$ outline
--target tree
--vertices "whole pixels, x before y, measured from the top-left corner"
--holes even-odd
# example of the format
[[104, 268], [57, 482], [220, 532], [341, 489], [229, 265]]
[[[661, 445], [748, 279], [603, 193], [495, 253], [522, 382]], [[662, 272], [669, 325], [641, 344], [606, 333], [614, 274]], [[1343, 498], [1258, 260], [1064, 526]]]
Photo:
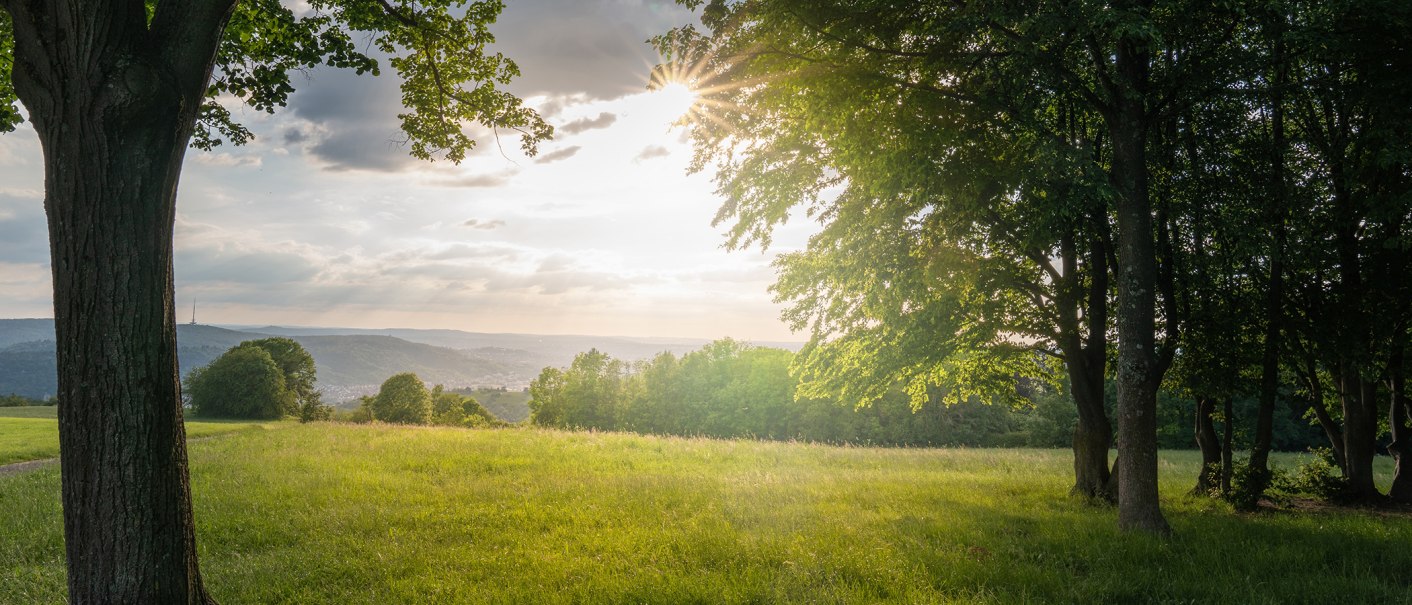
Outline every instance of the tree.
[[245, 342], [229, 350], [206, 366], [195, 369], [188, 375], [185, 386], [194, 414], [201, 417], [252, 419], [276, 419], [297, 413], [294, 393], [287, 388], [284, 374], [265, 349]]
[[387, 379], [381, 386], [377, 395], [370, 401], [368, 406], [373, 418], [383, 422], [407, 424], [426, 424], [432, 419], [433, 409], [432, 397], [426, 386], [416, 374], [408, 372], [395, 375]]
[[[279, 337], [268, 338], [248, 341], [241, 344], [259, 347], [267, 352], [283, 373], [286, 387], [295, 397], [296, 410], [302, 410], [307, 407], [313, 410], [319, 405], [319, 395], [315, 387], [316, 375], [316, 366], [313, 357], [297, 342], [289, 338]], [[290, 413], [295, 416], [298, 411]]]
[[[532, 111], [498, 88], [518, 73], [514, 63], [485, 49], [494, 40], [487, 27], [503, 7], [500, 1], [431, 0], [410, 5], [373, 0], [312, 0], [302, 16], [273, 0], [125, 0], [108, 2], [0, 0], [0, 129], [11, 131], [21, 118], [13, 103], [21, 101], [43, 145], [46, 207], [52, 258], [60, 407], [59, 413], [69, 599], [73, 603], [111, 602], [210, 603], [196, 558], [179, 391], [172, 282], [172, 236], [178, 178], [188, 143], [207, 149], [226, 139], [238, 144], [251, 136], [217, 100], [232, 97], [265, 112], [283, 105], [293, 89], [288, 72], [323, 64], [376, 74], [381, 66], [365, 49], [381, 52], [403, 80], [403, 124], [413, 156], [459, 161], [475, 143], [460, 125], [474, 123], [523, 131], [522, 146], [532, 154], [551, 129]], [[103, 478], [126, 477], [119, 485]]]
[[[918, 288], [901, 287], [881, 270], [860, 297], [874, 296], [914, 316], [952, 285], [947, 278], [963, 277], [958, 301], [1016, 296], [1031, 298], [1045, 319], [1061, 299], [1050, 287], [1068, 292], [1068, 306], [1083, 300], [1072, 295], [1112, 273], [1117, 286], [1118, 490], [1120, 527], [1156, 533], [1170, 531], [1157, 503], [1156, 391], [1177, 347], [1175, 319], [1167, 312], [1159, 340], [1156, 301], [1171, 305], [1170, 273], [1159, 264], [1157, 248], [1164, 222], [1154, 219], [1148, 146], [1157, 126], [1231, 81], [1222, 56], [1238, 13], [1209, 3], [1132, 1], [1103, 4], [1020, 2], [919, 3], [757, 0], [707, 3], [702, 18], [709, 37], [685, 27], [658, 39], [659, 49], [681, 64], [661, 70], [697, 80], [704, 117], [695, 121], [696, 170], [714, 162], [723, 205], [717, 220], [735, 220], [731, 243], [761, 241], [799, 205], [831, 225], [882, 241], [899, 236], [896, 226], [923, 223], [942, 236], [935, 256], [911, 264], [936, 272]], [[1023, 321], [977, 322], [982, 314], [960, 307], [960, 315], [935, 308], [931, 317], [960, 320], [915, 338], [938, 340], [922, 367], [949, 348], [996, 352], [1030, 334], [1013, 328]], [[841, 332], [861, 335], [891, 329], [905, 335], [929, 327], [926, 322], [890, 329], [888, 318], [850, 315], [856, 301], [845, 298], [818, 307], [822, 316], [843, 317]], [[946, 255], [962, 241], [1021, 271], [1011, 283], [986, 282], [973, 266], [978, 255]], [[1088, 250], [1089, 277], [1065, 279], [1051, 261], [1067, 242], [1076, 260]], [[1107, 357], [1090, 345], [1067, 362]], [[1096, 321], [1077, 337], [1107, 334]], [[1012, 243], [997, 248], [1013, 227], [1020, 228]], [[862, 350], [869, 344], [859, 340], [844, 346]], [[960, 333], [970, 341], [947, 342]], [[1090, 306], [1107, 296], [1088, 297]]]

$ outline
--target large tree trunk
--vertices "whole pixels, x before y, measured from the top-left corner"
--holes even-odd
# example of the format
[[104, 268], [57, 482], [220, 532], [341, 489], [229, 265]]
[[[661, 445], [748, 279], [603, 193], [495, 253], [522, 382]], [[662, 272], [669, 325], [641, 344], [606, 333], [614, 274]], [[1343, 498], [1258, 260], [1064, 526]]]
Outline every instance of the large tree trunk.
[[[1116, 486], [1109, 468], [1109, 452], [1112, 441], [1112, 425], [1107, 415], [1104, 395], [1107, 358], [1108, 276], [1107, 249], [1101, 239], [1095, 236], [1090, 242], [1087, 263], [1089, 278], [1088, 290], [1082, 306], [1088, 334], [1081, 340], [1077, 313], [1080, 305], [1077, 251], [1072, 237], [1065, 238], [1061, 245], [1065, 278], [1070, 280], [1059, 300], [1065, 307], [1060, 325], [1063, 336], [1062, 342], [1071, 389], [1078, 414], [1072, 445], [1074, 453], [1075, 483], [1070, 494], [1111, 503], [1117, 502]], [[1105, 215], [1095, 220], [1106, 221]]]
[[1233, 456], [1234, 450], [1234, 426], [1233, 399], [1229, 395], [1223, 398], [1223, 432], [1222, 441], [1220, 485], [1222, 495], [1229, 497], [1232, 492], [1232, 480], [1234, 468]]
[[1409, 412], [1405, 389], [1404, 346], [1401, 334], [1398, 341], [1394, 343], [1389, 362], [1389, 388], [1390, 394], [1389, 415], [1392, 443], [1387, 447], [1395, 462], [1394, 476], [1388, 495], [1394, 500], [1400, 502], [1412, 502], [1412, 417]]
[[1098, 382], [1100, 386], [1096, 392], [1088, 385], [1080, 387], [1080, 381], [1089, 382], [1088, 378], [1075, 377], [1075, 373], [1071, 368], [1070, 377], [1074, 399], [1079, 413], [1073, 439], [1075, 474], [1075, 484], [1071, 492], [1075, 495], [1112, 502], [1116, 500], [1116, 494], [1110, 481], [1109, 455], [1111, 443], [1112, 427], [1104, 408], [1101, 377]]
[[1254, 496], [1251, 501], [1258, 501], [1268, 487], [1271, 477], [1268, 465], [1268, 457], [1272, 446], [1274, 410], [1278, 393], [1280, 340], [1283, 329], [1283, 259], [1286, 242], [1285, 213], [1285, 145], [1283, 90], [1285, 80], [1284, 53], [1281, 15], [1279, 24], [1274, 27], [1273, 59], [1276, 66], [1271, 98], [1273, 159], [1272, 164], [1271, 206], [1268, 213], [1274, 231], [1270, 251], [1270, 279], [1266, 295], [1266, 323], [1263, 337], [1262, 370], [1256, 428], [1249, 464], [1251, 485], [1245, 486]]
[[[1152, 206], [1149, 196], [1145, 146], [1147, 118], [1145, 101], [1151, 52], [1143, 35], [1134, 33], [1121, 36], [1117, 45], [1116, 66], [1121, 83], [1109, 125], [1113, 149], [1111, 177], [1116, 190], [1119, 265], [1117, 326], [1119, 343], [1117, 367], [1119, 480], [1119, 525], [1122, 529], [1169, 535], [1170, 527], [1161, 513], [1158, 492], [1156, 429], [1156, 394], [1162, 371], [1155, 348], [1155, 292], [1157, 267], [1153, 237]], [[1124, 2], [1114, 7], [1144, 13], [1150, 8], [1146, 2]]]
[[1194, 427], [1195, 439], [1202, 457], [1202, 465], [1192, 494], [1208, 495], [1219, 486], [1222, 473], [1222, 447], [1212, 419], [1215, 409], [1215, 400], [1208, 396], [1197, 396]]
[[1376, 453], [1378, 426], [1378, 412], [1375, 405], [1376, 383], [1362, 379], [1356, 372], [1345, 370], [1340, 378], [1344, 420], [1345, 475], [1349, 483], [1349, 498], [1358, 501], [1372, 501], [1381, 497], [1374, 484], [1373, 463]]
[[178, 379], [172, 273], [172, 238], [177, 180], [200, 100], [209, 80], [216, 42], [233, 3], [163, 3], [149, 26], [143, 3], [36, 2], [9, 6], [15, 27], [15, 85], [42, 142], [54, 292], [64, 527], [70, 603], [209, 603], [197, 565]]

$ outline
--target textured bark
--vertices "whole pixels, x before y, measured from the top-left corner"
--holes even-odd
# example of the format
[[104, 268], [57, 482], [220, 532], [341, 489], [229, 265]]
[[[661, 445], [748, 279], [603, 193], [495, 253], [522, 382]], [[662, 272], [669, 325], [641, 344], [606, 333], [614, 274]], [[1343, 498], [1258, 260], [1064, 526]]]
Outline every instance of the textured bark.
[[[1073, 397], [1078, 413], [1072, 445], [1074, 454], [1075, 482], [1070, 494], [1099, 501], [1116, 502], [1116, 486], [1113, 482], [1108, 459], [1112, 441], [1112, 426], [1104, 405], [1104, 397], [1107, 351], [1107, 322], [1108, 274], [1107, 251], [1101, 237], [1094, 237], [1090, 243], [1087, 259], [1088, 291], [1082, 297], [1077, 248], [1072, 235], [1062, 239], [1060, 248], [1064, 280], [1057, 302], [1060, 306], [1060, 346], [1064, 354]], [[1082, 336], [1078, 316], [1080, 305], [1087, 324], [1087, 334]]]
[[1233, 459], [1234, 446], [1233, 415], [1233, 402], [1230, 396], [1223, 399], [1223, 446], [1221, 454], [1221, 474], [1220, 478], [1221, 494], [1228, 496], [1232, 493]]
[[144, 4], [73, 2], [18, 3], [10, 9], [15, 27], [15, 86], [44, 147], [46, 197], [54, 291], [64, 528], [70, 603], [210, 603], [197, 566], [178, 378], [172, 284], [172, 239], [177, 181], [201, 96], [209, 79], [215, 46], [232, 2], [163, 3], [149, 30]]
[[1272, 444], [1274, 411], [1278, 393], [1280, 340], [1283, 330], [1284, 316], [1283, 312], [1284, 292], [1283, 258], [1286, 242], [1285, 211], [1285, 176], [1286, 170], [1284, 156], [1286, 146], [1283, 89], [1285, 81], [1284, 53], [1281, 28], [1277, 25], [1274, 30], [1273, 59], [1276, 66], [1271, 98], [1273, 160], [1271, 168], [1272, 183], [1269, 215], [1273, 233], [1270, 252], [1269, 282], [1265, 302], [1266, 320], [1263, 338], [1262, 367], [1256, 428], [1249, 462], [1253, 484], [1247, 487], [1258, 499], [1268, 486], [1271, 477], [1268, 465], [1268, 459]]
[[1340, 378], [1344, 420], [1344, 431], [1345, 475], [1349, 483], [1349, 498], [1356, 501], [1371, 501], [1379, 499], [1381, 495], [1375, 486], [1373, 472], [1373, 462], [1377, 454], [1378, 413], [1374, 404], [1377, 383], [1363, 379], [1353, 372], [1346, 372]]
[[1410, 414], [1406, 394], [1404, 359], [1404, 344], [1400, 341], [1395, 344], [1389, 363], [1390, 423], [1392, 442], [1388, 448], [1395, 461], [1394, 477], [1387, 496], [1399, 502], [1412, 502], [1412, 414]]
[[[1113, 156], [1110, 176], [1116, 190], [1117, 240], [1119, 269], [1117, 325], [1119, 342], [1117, 366], [1119, 482], [1118, 522], [1121, 529], [1166, 535], [1172, 530], [1161, 513], [1158, 493], [1156, 429], [1156, 395], [1162, 372], [1155, 350], [1155, 292], [1157, 267], [1145, 145], [1147, 121], [1145, 98], [1152, 52], [1145, 37], [1135, 33], [1122, 35], [1118, 41], [1115, 66], [1121, 82], [1109, 125]], [[1147, 2], [1114, 3], [1117, 9], [1146, 13], [1151, 7]]]
[[1194, 427], [1195, 439], [1202, 456], [1202, 466], [1193, 490], [1193, 494], [1206, 495], [1219, 486], [1222, 473], [1222, 457], [1223, 449], [1212, 418], [1215, 410], [1215, 402], [1213, 398], [1199, 395], [1196, 399], [1196, 409]]
[[1305, 358], [1304, 368], [1298, 372], [1310, 393], [1310, 408], [1329, 442], [1336, 461], [1340, 469], [1347, 469], [1346, 458], [1344, 453], [1342, 429], [1331, 417], [1324, 402], [1323, 381], [1318, 377], [1317, 368], [1312, 356]]

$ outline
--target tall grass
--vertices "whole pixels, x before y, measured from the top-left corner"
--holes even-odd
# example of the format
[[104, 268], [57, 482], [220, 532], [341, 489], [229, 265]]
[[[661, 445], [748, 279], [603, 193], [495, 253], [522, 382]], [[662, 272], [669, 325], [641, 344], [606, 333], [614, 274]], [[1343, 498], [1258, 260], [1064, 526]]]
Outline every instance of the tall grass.
[[[207, 583], [222, 603], [1284, 603], [1407, 602], [1412, 520], [1360, 512], [1235, 514], [1217, 501], [1183, 496], [1195, 477], [1194, 455], [1163, 456], [1164, 505], [1177, 534], [1171, 541], [1118, 533], [1112, 508], [1096, 508], [1066, 497], [1072, 470], [1069, 452], [1055, 450], [905, 450], [523, 430], [479, 430], [321, 424], [277, 427], [194, 444], [191, 453], [199, 545]], [[56, 470], [0, 478], [0, 501], [10, 513], [0, 520], [0, 592], [19, 603], [63, 601], [62, 551]]]

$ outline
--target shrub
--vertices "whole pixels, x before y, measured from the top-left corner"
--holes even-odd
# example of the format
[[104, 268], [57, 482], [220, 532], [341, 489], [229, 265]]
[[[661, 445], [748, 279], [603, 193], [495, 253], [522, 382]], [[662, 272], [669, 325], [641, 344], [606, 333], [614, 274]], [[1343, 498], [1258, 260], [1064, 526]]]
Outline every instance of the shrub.
[[195, 415], [205, 417], [251, 419], [274, 419], [298, 413], [294, 395], [285, 386], [284, 374], [265, 350], [259, 347], [242, 344], [226, 352], [206, 366], [193, 370], [186, 378], [185, 388]]
[[431, 420], [433, 410], [431, 394], [420, 378], [415, 373], [403, 373], [392, 376], [381, 385], [379, 393], [367, 404], [373, 418], [383, 422], [409, 424], [426, 424]]

